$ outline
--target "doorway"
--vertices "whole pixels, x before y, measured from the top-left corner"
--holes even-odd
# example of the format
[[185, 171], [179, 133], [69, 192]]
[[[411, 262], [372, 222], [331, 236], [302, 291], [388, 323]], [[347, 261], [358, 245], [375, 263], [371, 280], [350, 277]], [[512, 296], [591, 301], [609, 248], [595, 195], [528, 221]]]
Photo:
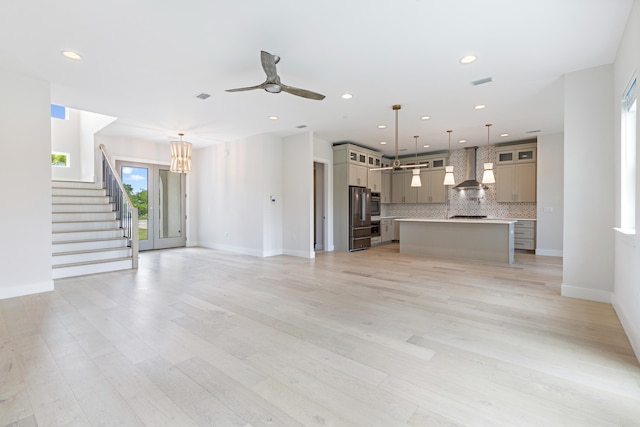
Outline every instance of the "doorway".
[[320, 162], [314, 161], [314, 221], [313, 225], [314, 229], [314, 251], [322, 251], [326, 250], [326, 225], [325, 182], [325, 164]]
[[139, 224], [139, 251], [180, 247], [186, 246], [186, 204], [185, 200], [186, 188], [186, 179], [184, 174], [170, 172], [169, 166], [121, 161], [116, 161], [116, 167], [119, 172], [126, 190], [134, 205], [138, 208]]

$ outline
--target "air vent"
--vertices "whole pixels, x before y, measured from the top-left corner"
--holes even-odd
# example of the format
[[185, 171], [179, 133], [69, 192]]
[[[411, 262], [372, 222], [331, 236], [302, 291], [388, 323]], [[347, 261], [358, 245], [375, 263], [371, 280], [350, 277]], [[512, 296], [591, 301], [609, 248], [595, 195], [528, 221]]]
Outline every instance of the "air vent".
[[525, 132], [529, 134], [534, 133], [538, 133], [542, 131], [539, 129], [535, 130], [530, 130]]
[[212, 95], [205, 93], [200, 93], [200, 94], [196, 96], [198, 98], [204, 100], [210, 97]]
[[470, 83], [474, 86], [476, 86], [492, 82], [493, 81], [492, 77], [489, 77], [481, 79], [474, 81], [473, 81]]
[[297, 126], [296, 127], [296, 128], [301, 129], [305, 128], [308, 126], [306, 125], [299, 125]]

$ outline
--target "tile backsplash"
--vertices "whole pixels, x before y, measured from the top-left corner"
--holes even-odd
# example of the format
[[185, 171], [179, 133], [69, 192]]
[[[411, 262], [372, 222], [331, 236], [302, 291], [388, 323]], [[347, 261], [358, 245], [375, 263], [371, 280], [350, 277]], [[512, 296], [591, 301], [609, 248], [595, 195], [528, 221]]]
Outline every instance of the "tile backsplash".
[[[449, 216], [458, 215], [485, 215], [490, 218], [526, 218], [535, 219], [537, 214], [537, 203], [496, 203], [495, 185], [488, 185], [486, 190], [448, 190], [449, 204], [448, 210]], [[447, 218], [447, 203], [440, 204], [382, 204], [381, 216], [392, 216], [418, 218]], [[452, 151], [449, 164], [453, 165], [455, 182], [459, 183], [464, 180], [466, 164], [465, 149]], [[495, 159], [494, 147], [492, 145], [489, 149], [489, 156], [487, 156], [487, 147], [479, 147], [476, 154], [476, 177], [480, 181], [483, 170], [483, 163], [488, 159]]]

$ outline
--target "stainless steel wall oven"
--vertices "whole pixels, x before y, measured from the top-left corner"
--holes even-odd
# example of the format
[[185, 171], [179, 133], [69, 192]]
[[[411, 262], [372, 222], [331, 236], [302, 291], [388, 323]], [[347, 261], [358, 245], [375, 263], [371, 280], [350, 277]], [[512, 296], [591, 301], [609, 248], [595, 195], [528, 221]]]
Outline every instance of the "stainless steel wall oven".
[[378, 192], [371, 192], [371, 216], [380, 216], [381, 206], [381, 194]]

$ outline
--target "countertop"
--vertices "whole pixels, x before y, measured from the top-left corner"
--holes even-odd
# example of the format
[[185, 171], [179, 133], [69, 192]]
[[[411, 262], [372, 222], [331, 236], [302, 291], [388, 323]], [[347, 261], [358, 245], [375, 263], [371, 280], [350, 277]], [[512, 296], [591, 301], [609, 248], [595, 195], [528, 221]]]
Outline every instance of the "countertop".
[[471, 219], [459, 218], [453, 219], [421, 218], [400, 218], [395, 221], [404, 222], [413, 222], [446, 223], [462, 223], [485, 224], [511, 224], [517, 222], [517, 219], [492, 219], [488, 218], [484, 219]]

